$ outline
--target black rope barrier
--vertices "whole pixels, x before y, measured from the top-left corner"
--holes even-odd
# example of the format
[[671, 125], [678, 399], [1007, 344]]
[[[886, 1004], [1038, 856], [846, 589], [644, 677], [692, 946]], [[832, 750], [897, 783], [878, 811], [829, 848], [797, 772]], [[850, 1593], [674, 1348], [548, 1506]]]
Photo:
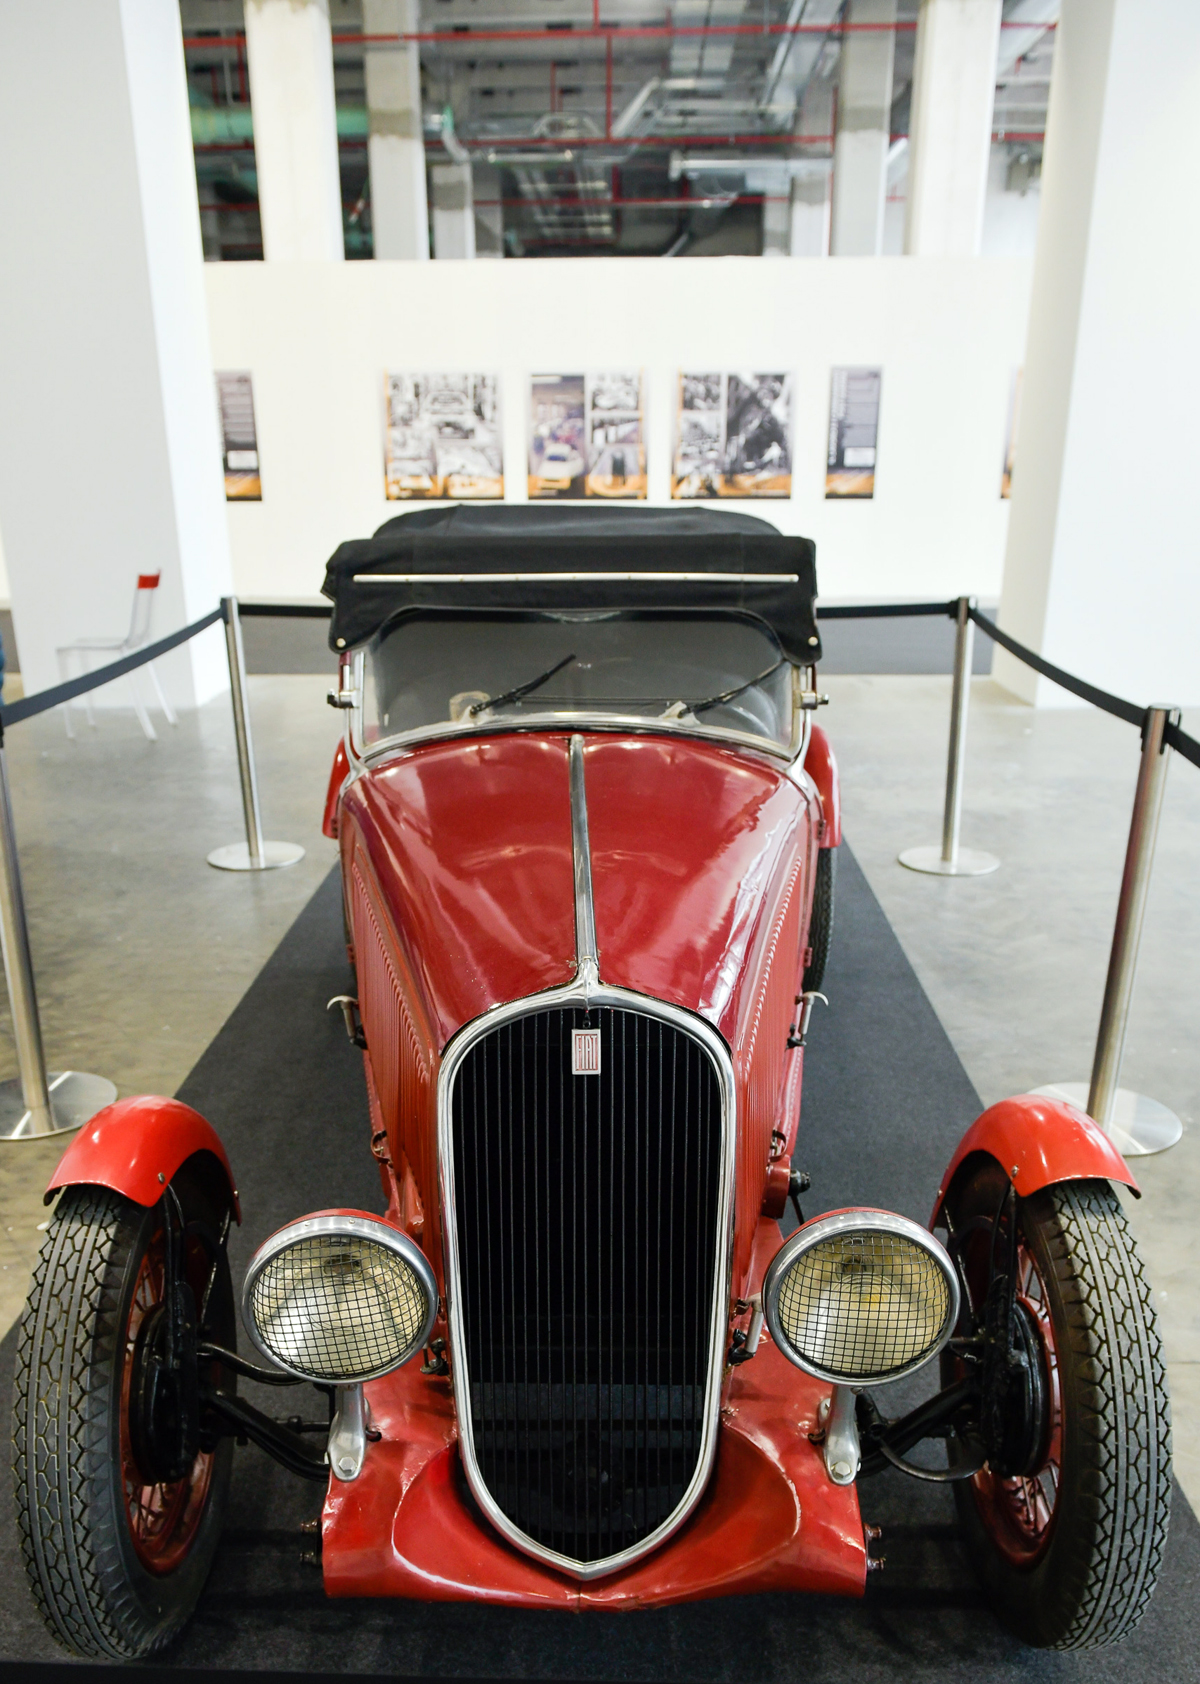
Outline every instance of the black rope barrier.
[[265, 617], [329, 619], [333, 611], [332, 605], [300, 604], [283, 604], [244, 602], [239, 599], [239, 613], [241, 618], [254, 617]]
[[[968, 611], [971, 619], [978, 628], [1016, 658], [1056, 684], [1107, 713], [1143, 731], [1148, 710], [1102, 689], [1052, 664], [999, 629], [988, 616], [972, 606]], [[923, 616], [944, 616], [955, 618], [959, 599], [948, 601], [904, 604], [850, 604], [818, 608], [817, 620]], [[1164, 742], [1200, 769], [1200, 742], [1170, 722], [1164, 729]]]
[[220, 606], [204, 617], [146, 647], [74, 679], [0, 707], [0, 731], [120, 678], [173, 649], [225, 617], [224, 607]]
[[1164, 730], [1164, 741], [1196, 767], [1200, 768], [1200, 741], [1184, 732], [1176, 725], [1168, 723]]
[[[0, 735], [5, 729], [120, 678], [173, 649], [226, 616], [220, 606], [202, 618], [144, 648], [107, 665], [13, 703], [0, 706]], [[972, 606], [968, 614], [977, 627], [1016, 658], [1056, 684], [1107, 713], [1141, 729], [1148, 710], [1103, 690], [1057, 667], [1000, 630], [988, 617]], [[958, 598], [943, 602], [832, 605], [818, 609], [818, 620], [906, 617], [955, 617]], [[305, 619], [330, 619], [332, 605], [239, 602], [239, 616]], [[1200, 742], [1173, 724], [1167, 724], [1163, 740], [1192, 764], [1200, 768]]]
[[971, 607], [969, 614], [976, 626], [1018, 659], [1058, 685], [1102, 710], [1141, 729], [1147, 709], [1103, 690], [1053, 665], [1000, 630], [976, 609]]
[[957, 611], [957, 598], [946, 602], [938, 602], [834, 605], [817, 607], [817, 620], [899, 617], [936, 616], [954, 618]]

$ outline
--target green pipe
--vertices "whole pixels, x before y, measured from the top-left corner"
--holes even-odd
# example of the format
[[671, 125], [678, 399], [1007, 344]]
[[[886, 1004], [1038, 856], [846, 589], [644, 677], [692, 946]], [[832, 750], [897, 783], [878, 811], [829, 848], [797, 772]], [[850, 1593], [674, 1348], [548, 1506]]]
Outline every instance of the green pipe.
[[[253, 120], [249, 104], [220, 107], [193, 106], [190, 112], [193, 144], [198, 145], [228, 144], [253, 140]], [[338, 139], [366, 139], [368, 132], [368, 115], [366, 107], [338, 107], [336, 114]]]

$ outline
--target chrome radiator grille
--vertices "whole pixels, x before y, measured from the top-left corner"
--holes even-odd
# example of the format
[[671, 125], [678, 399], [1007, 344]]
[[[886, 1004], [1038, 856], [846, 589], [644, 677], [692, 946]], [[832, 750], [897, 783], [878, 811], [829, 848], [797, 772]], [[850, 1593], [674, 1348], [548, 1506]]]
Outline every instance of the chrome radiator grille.
[[[721, 1095], [713, 1063], [701, 1043], [672, 1024], [630, 1009], [566, 1007], [533, 1013], [499, 1025], [472, 1045], [456, 1074], [450, 1108], [462, 1343], [474, 1455], [481, 1480], [506, 1520], [536, 1544], [582, 1565], [604, 1561], [638, 1545], [671, 1518], [685, 1497], [700, 1460], [712, 1349], [713, 1297], [720, 1271]], [[572, 1075], [572, 1030], [600, 1029], [600, 1074]]]

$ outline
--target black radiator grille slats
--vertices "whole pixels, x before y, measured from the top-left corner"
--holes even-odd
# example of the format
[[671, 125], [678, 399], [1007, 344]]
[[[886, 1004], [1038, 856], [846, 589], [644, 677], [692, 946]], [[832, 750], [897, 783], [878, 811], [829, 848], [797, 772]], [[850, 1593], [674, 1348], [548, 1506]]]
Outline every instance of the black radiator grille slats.
[[[451, 1125], [460, 1306], [475, 1456], [482, 1481], [508, 1521], [542, 1547], [585, 1565], [605, 1560], [639, 1544], [676, 1512], [696, 1471], [703, 1435], [714, 1293], [720, 1256], [721, 1103], [717, 1073], [703, 1044], [682, 1029], [646, 1013], [606, 1006], [541, 1010], [496, 1026], [468, 1050], [453, 1082]], [[601, 1074], [572, 1075], [572, 1030], [584, 1026], [601, 1029]]]

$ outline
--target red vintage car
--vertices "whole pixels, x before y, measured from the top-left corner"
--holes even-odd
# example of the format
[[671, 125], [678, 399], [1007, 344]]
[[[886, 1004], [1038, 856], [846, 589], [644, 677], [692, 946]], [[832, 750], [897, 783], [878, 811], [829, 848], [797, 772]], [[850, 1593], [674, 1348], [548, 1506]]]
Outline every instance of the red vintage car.
[[[297, 1474], [326, 1484], [321, 1553], [326, 1593], [619, 1610], [755, 1590], [862, 1594], [872, 1560], [857, 1483], [887, 1466], [954, 1483], [965, 1538], [996, 1609], [1029, 1643], [1070, 1648], [1114, 1642], [1141, 1617], [1158, 1572], [1168, 1509], [1168, 1430], [1161, 1355], [1145, 1279], [1112, 1184], [1133, 1181], [1108, 1139], [1074, 1109], [1032, 1096], [996, 1104], [971, 1126], [935, 1192], [929, 1229], [887, 1210], [855, 1207], [803, 1220], [794, 1157], [808, 1019], [829, 951], [840, 818], [836, 761], [818, 725], [814, 545], [734, 512], [532, 505], [411, 512], [335, 552], [327, 576], [346, 730], [330, 783], [325, 830], [340, 843], [347, 938], [358, 989], [338, 1002], [363, 1053], [383, 1210], [302, 1212], [254, 1254], [240, 1305], [255, 1357], [241, 1356], [225, 1241], [240, 1209], [225, 1151], [205, 1119], [178, 1102], [148, 1097], [111, 1106], [70, 1147], [51, 1185], [60, 1192], [22, 1325], [15, 1407], [17, 1501], [28, 1574], [51, 1631], [77, 1655], [141, 1657], [169, 1642], [193, 1609], [219, 1541], [234, 1439], [251, 1440]], [[330, 1426], [305, 1435], [238, 1396], [238, 1379], [322, 1389]], [[933, 1383], [914, 1409], [890, 1419], [871, 1389], [927, 1366]], [[909, 1454], [926, 1438], [945, 1443], [940, 1465]], [[789, 1200], [801, 1225], [781, 1237]]]

